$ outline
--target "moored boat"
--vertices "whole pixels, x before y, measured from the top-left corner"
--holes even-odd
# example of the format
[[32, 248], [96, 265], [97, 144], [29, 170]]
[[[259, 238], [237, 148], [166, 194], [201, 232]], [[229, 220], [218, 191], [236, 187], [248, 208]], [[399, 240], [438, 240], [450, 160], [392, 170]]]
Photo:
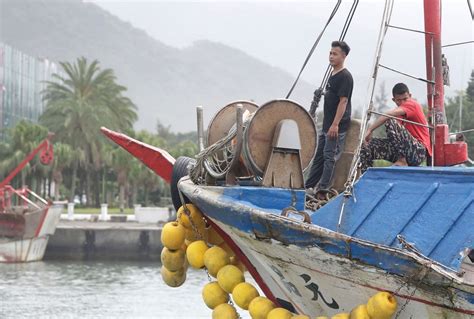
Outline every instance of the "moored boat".
[[21, 205], [7, 206], [0, 213], [0, 262], [12, 263], [19, 262], [29, 262], [42, 260], [46, 249], [49, 237], [54, 234], [57, 225], [59, 221], [62, 210], [62, 206], [53, 206], [27, 188], [16, 190], [10, 187], [4, 187], [3, 191], [3, 195], [13, 199], [17, 198]]
[[[425, 33], [426, 38], [428, 102], [432, 116], [430, 125], [434, 154], [428, 167], [405, 167], [371, 168], [359, 178], [357, 173], [358, 147], [354, 147], [346, 172], [348, 176], [342, 193], [333, 197], [327, 204], [314, 206], [304, 188], [303, 173], [314, 155], [315, 141], [315, 128], [310, 114], [291, 100], [275, 100], [251, 110], [249, 102], [241, 101], [229, 104], [215, 116], [208, 129], [208, 148], [202, 150], [195, 160], [187, 158], [166, 160], [170, 154], [103, 128], [106, 135], [141, 160], [159, 175], [171, 182], [176, 208], [191, 202], [202, 211], [206, 220], [221, 236], [245, 265], [267, 297], [276, 304], [293, 312], [312, 316], [324, 314], [329, 315], [349, 311], [379, 291], [388, 291], [398, 299], [398, 307], [393, 318], [473, 318], [474, 309], [474, 170], [461, 167], [447, 167], [467, 161], [467, 145], [463, 142], [450, 142], [448, 125], [443, 122], [443, 71], [441, 57], [440, 0], [425, 0]], [[359, 141], [363, 138], [367, 120], [362, 123]], [[385, 19], [381, 26], [390, 27]]]
[[44, 141], [23, 160], [4, 180], [0, 182], [0, 262], [11, 263], [37, 261], [43, 258], [50, 234], [53, 235], [60, 218], [62, 207], [53, 205], [26, 187], [19, 189], [15, 189], [8, 184], [34, 156], [41, 151], [40, 157], [43, 164], [47, 164], [51, 162], [53, 157], [53, 150], [49, 138]]

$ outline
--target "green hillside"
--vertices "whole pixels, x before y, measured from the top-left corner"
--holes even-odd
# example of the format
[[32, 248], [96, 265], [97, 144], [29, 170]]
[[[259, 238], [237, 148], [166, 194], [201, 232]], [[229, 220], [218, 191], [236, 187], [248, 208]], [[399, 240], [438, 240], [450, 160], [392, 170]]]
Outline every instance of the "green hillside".
[[[0, 40], [29, 54], [55, 61], [72, 60], [80, 56], [99, 60], [103, 67], [113, 68], [118, 76], [118, 82], [129, 88], [129, 96], [139, 108], [139, 120], [136, 127], [155, 130], [157, 120], [177, 131], [189, 131], [195, 129], [195, 117], [194, 106], [204, 105], [205, 118], [209, 119], [220, 107], [236, 99], [251, 99], [260, 104], [271, 99], [284, 97], [294, 79], [292, 75], [252, 57], [241, 51], [225, 45], [204, 40], [196, 42], [192, 46], [182, 49], [173, 48], [151, 37], [144, 31], [136, 28], [95, 5], [76, 0], [0, 0]], [[312, 86], [301, 82], [293, 97], [297, 101], [310, 105]]]

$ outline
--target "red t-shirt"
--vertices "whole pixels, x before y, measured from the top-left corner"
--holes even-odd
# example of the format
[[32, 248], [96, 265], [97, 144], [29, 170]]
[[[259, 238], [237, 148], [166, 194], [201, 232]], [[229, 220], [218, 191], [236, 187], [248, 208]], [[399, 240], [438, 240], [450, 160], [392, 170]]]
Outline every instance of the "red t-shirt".
[[[421, 105], [413, 99], [409, 99], [400, 106], [406, 113], [404, 118], [408, 120], [422, 124], [427, 125], [427, 121], [423, 112]], [[430, 138], [429, 129], [425, 127], [413, 124], [406, 122], [402, 122], [402, 123], [413, 137], [414, 137], [424, 145], [426, 149], [429, 156], [431, 156], [431, 142]]]

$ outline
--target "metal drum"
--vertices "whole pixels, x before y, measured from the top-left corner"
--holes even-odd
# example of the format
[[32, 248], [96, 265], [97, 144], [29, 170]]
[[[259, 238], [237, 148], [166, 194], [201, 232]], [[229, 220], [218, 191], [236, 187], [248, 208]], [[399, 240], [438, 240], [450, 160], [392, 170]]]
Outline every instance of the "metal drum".
[[[235, 130], [236, 123], [237, 109], [238, 105], [242, 105], [244, 113], [246, 110], [252, 114], [258, 109], [258, 105], [249, 101], [234, 101], [218, 111], [209, 124], [207, 132], [207, 147], [209, 147], [227, 136], [231, 130]], [[223, 178], [229, 169], [234, 153], [234, 142], [235, 138], [229, 142], [229, 143], [215, 151], [211, 156], [208, 156], [204, 162], [206, 169], [213, 178]], [[242, 178], [251, 175], [245, 165], [243, 158], [240, 161], [239, 167], [235, 175]]]
[[293, 120], [297, 123], [301, 145], [300, 155], [303, 171], [309, 166], [315, 154], [317, 142], [317, 136], [315, 124], [312, 117], [303, 107], [292, 101], [291, 100], [273, 100], [259, 107], [253, 116], [244, 133], [243, 149], [244, 157], [247, 167], [251, 168], [254, 174], [258, 176], [263, 176], [264, 172], [272, 151], [272, 145], [275, 129], [279, 122], [285, 119], [289, 119]]
[[230, 130], [236, 123], [237, 105], [241, 104], [243, 107], [243, 111], [247, 110], [251, 113], [253, 113], [258, 109], [258, 105], [252, 102], [248, 101], [234, 101], [224, 107], [218, 111], [211, 121], [208, 126], [207, 135], [207, 146], [210, 146], [224, 137], [228, 134]]

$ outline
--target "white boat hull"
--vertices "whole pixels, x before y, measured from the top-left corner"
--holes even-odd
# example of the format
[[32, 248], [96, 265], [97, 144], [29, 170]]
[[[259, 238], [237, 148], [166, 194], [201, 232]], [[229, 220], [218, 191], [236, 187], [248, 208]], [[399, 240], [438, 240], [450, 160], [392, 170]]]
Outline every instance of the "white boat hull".
[[[329, 254], [317, 247], [303, 248], [292, 245], [285, 245], [275, 240], [257, 240], [249, 234], [233, 228], [216, 220], [212, 220], [234, 241], [257, 271], [263, 282], [277, 299], [291, 303], [298, 313], [313, 316], [330, 316], [343, 312], [349, 312], [359, 304], [365, 304], [370, 297], [379, 291], [390, 291], [396, 296], [398, 303], [397, 313], [393, 318], [402, 319], [415, 319], [428, 318], [433, 319], [460, 318], [465, 319], [473, 317], [471, 304], [464, 300], [450, 300], [452, 296], [436, 289], [417, 288], [413, 285], [406, 283], [401, 277], [390, 274], [374, 267], [362, 265], [356, 262]], [[419, 275], [418, 285], [423, 274]]]
[[42, 260], [47, 246], [48, 240], [50, 235], [54, 234], [55, 230], [60, 218], [62, 208], [58, 206], [54, 206], [49, 208], [44, 220], [37, 230], [37, 236], [30, 238], [0, 238], [0, 262], [6, 263], [29, 262]]

